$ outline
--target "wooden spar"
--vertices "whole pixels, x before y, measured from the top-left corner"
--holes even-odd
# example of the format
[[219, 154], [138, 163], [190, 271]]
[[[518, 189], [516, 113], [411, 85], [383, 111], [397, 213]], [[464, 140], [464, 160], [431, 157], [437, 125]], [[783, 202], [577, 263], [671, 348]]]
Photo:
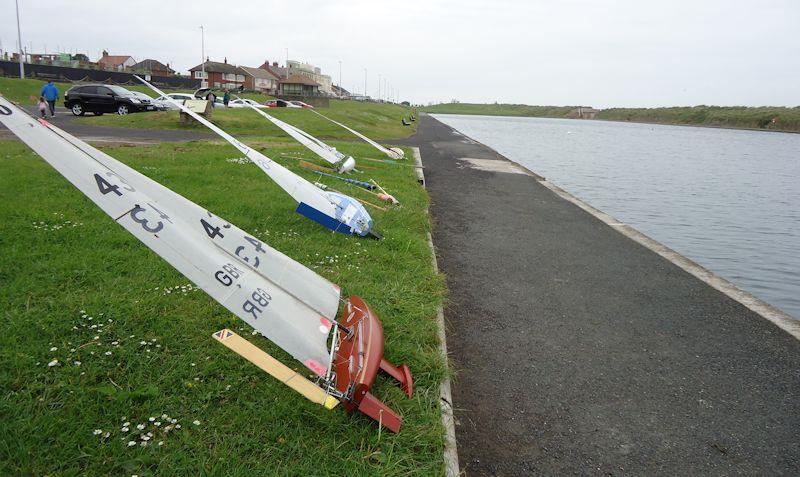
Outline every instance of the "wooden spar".
[[212, 334], [213, 338], [300, 394], [315, 403], [323, 406], [327, 409], [333, 409], [340, 401], [326, 392], [326, 391], [259, 348], [232, 331], [224, 329]]

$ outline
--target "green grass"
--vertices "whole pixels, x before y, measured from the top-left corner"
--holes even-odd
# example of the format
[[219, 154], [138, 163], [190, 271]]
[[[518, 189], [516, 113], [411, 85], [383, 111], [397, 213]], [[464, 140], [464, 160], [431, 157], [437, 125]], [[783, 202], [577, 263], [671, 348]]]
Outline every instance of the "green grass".
[[497, 104], [455, 103], [443, 103], [440, 104], [418, 108], [422, 111], [431, 113], [452, 114], [477, 115], [500, 116], [542, 117], [565, 118], [578, 107], [574, 106], [537, 106], [518, 104]]
[[[416, 132], [417, 123], [413, 122], [411, 126], [402, 126], [401, 119], [410, 115], [410, 108], [391, 104], [337, 100], [330, 100], [330, 108], [320, 108], [321, 113], [341, 122], [374, 139], [405, 138]], [[76, 119], [90, 124], [134, 128], [192, 130], [208, 132], [201, 124], [180, 124], [178, 111], [134, 114], [125, 116], [110, 114], [98, 117], [89, 115]], [[225, 109], [216, 107], [212, 114], [212, 121], [226, 131], [235, 135], [264, 136], [280, 138], [289, 138], [282, 131], [248, 108]], [[355, 136], [342, 128], [304, 109], [276, 108], [266, 112], [323, 139], [336, 139], [355, 140]], [[24, 80], [0, 77], [0, 94], [13, 101], [23, 104], [31, 104], [30, 96], [38, 97], [39, 91], [45, 82], [37, 80]], [[126, 88], [154, 96], [149, 88], [142, 86], [125, 86]], [[270, 97], [253, 93], [239, 95], [262, 102]], [[62, 96], [71, 85], [58, 83]], [[187, 90], [169, 90], [169, 92], [192, 92]], [[59, 108], [64, 105], [59, 101]]]
[[[685, 125], [695, 125], [734, 128], [763, 129], [768, 130], [800, 132], [800, 107], [741, 107], [696, 106], [690, 107], [640, 108], [612, 108], [599, 111], [597, 118], [608, 120]], [[446, 114], [513, 116], [566, 118], [578, 107], [538, 106], [507, 104], [444, 103], [420, 108], [421, 111]]]
[[[45, 80], [24, 79], [0, 77], [0, 93], [8, 99], [12, 101], [25, 105], [34, 103], [38, 98], [42, 87], [46, 84]], [[123, 85], [127, 90], [138, 91], [153, 97], [157, 96], [149, 87], [142, 85]], [[56, 82], [61, 98], [60, 103], [62, 103], [64, 95], [68, 89], [74, 86], [87, 83], [80, 83]], [[256, 93], [243, 93], [238, 96], [249, 98], [259, 102], [263, 102], [273, 97], [267, 95]], [[193, 93], [195, 90], [176, 88], [171, 89], [164, 89], [165, 92], [172, 93]]]
[[[416, 131], [416, 121], [410, 126], [403, 126], [401, 122], [403, 116], [408, 114], [408, 109], [397, 105], [338, 100], [330, 100], [330, 107], [320, 109], [321, 113], [333, 119], [341, 122], [369, 137], [377, 139], [400, 138], [409, 136]], [[289, 138], [281, 130], [249, 108], [215, 108], [212, 112], [211, 121], [227, 132], [236, 135], [251, 135]], [[117, 115], [87, 116], [79, 119], [87, 123], [100, 125], [135, 128], [162, 129], [193, 130], [208, 132], [207, 128], [198, 123], [181, 124], [178, 111], [170, 111], [127, 115], [122, 117]], [[298, 127], [317, 137], [324, 139], [357, 139], [351, 133], [306, 109], [282, 108], [266, 109], [267, 113]]]
[[[362, 295], [384, 321], [387, 359], [410, 364], [415, 380], [415, 397], [405, 400], [401, 390], [380, 376], [373, 393], [404, 416], [403, 430], [395, 436], [359, 414], [326, 410], [307, 401], [211, 339], [212, 332], [228, 326], [297, 369], [302, 368], [201, 291], [180, 291], [189, 281], [135, 239], [20, 142], [2, 141], [0, 145], [0, 300], [4, 327], [0, 343], [0, 475], [162, 475], [167, 476], [228, 475], [442, 475], [443, 436], [437, 390], [447, 370], [438, 353], [435, 316], [444, 294], [443, 279], [433, 272], [426, 238], [428, 197], [416, 182], [412, 168], [373, 163], [364, 175], [375, 178], [404, 204], [387, 212], [369, 210], [385, 240], [375, 241], [334, 234], [293, 212], [295, 204], [254, 165], [226, 162], [241, 155], [230, 146], [205, 142], [105, 148], [110, 154], [247, 231], [343, 287], [343, 293]], [[264, 139], [249, 142], [280, 161], [283, 153], [304, 155], [303, 148]], [[155, 435], [147, 447], [127, 447], [141, 422]], [[165, 434], [163, 413], [178, 419], [183, 429]], [[356, 197], [373, 198], [341, 182], [323, 181]], [[347, 143], [359, 155], [373, 154], [369, 145]], [[295, 160], [283, 159], [288, 166], [311, 179], [314, 175], [298, 168]], [[147, 421], [150, 415], [163, 423], [159, 428]], [[46, 364], [56, 358], [61, 365], [49, 368]], [[131, 422], [128, 433], [120, 430], [125, 421]], [[111, 436], [92, 435], [96, 428]]]
[[615, 108], [602, 110], [598, 115], [598, 119], [639, 122], [709, 126], [735, 128], [745, 128], [800, 132], [800, 107], [789, 108], [785, 107], [730, 107], [708, 106], [697, 106], [693, 107], [647, 108]]

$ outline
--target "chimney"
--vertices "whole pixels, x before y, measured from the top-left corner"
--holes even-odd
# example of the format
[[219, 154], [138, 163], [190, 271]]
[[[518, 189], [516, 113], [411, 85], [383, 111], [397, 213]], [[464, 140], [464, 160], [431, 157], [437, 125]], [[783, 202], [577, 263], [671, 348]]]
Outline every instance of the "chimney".
[[108, 51], [104, 49], [102, 52], [102, 56], [105, 57], [107, 57], [109, 55]]
[[224, 57], [224, 63], [227, 64], [227, 57]]
[[275, 67], [278, 67], [278, 62], [276, 61], [271, 64]]

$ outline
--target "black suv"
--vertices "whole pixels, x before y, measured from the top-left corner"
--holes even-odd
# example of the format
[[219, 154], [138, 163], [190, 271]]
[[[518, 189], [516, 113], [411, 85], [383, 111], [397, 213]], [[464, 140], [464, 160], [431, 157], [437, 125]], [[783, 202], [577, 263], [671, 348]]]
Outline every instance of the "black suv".
[[66, 94], [64, 104], [75, 116], [82, 116], [88, 111], [100, 116], [105, 112], [123, 115], [134, 112], [155, 110], [155, 106], [149, 100], [140, 98], [126, 89], [118, 86], [98, 84], [94, 85], [84, 85], [71, 88]]

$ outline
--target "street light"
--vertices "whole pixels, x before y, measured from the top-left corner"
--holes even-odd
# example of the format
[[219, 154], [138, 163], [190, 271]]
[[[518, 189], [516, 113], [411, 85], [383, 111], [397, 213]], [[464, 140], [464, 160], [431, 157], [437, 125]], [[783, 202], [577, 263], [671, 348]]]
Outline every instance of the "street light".
[[18, 57], [19, 55], [20, 77], [21, 79], [25, 79], [24, 64], [22, 53], [22, 48], [20, 24], [19, 15], [19, 11], [18, 0], [15, 0], [16, 12], [16, 16], [18, 32], [18, 42], [19, 50]]
[[200, 88], [207, 87], [205, 79], [206, 75], [205, 70], [205, 65], [206, 59], [204, 51], [204, 28], [202, 25], [199, 27], [201, 31], [201, 72], [202, 70], [201, 77], [201, 83]]

